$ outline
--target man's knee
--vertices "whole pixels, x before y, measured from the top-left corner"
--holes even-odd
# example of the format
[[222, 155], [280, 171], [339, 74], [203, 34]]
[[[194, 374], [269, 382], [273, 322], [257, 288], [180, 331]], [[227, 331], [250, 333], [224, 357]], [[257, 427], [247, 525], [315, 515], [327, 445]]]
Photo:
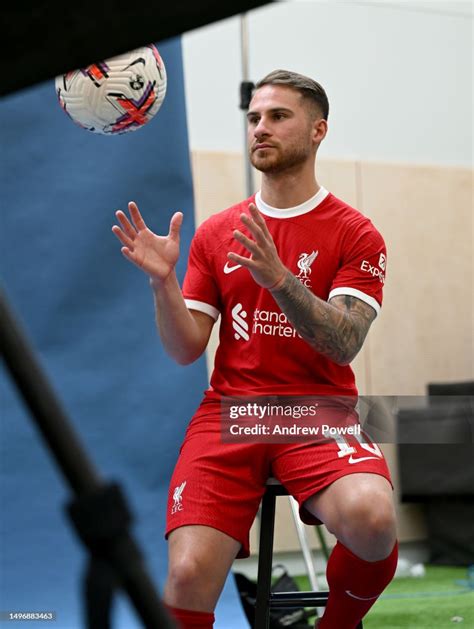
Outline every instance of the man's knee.
[[385, 493], [369, 492], [365, 496], [363, 492], [353, 499], [349, 499], [345, 505], [335, 532], [336, 536], [351, 547], [359, 555], [368, 560], [376, 560], [383, 559], [391, 553], [396, 539], [396, 517], [393, 502], [390, 496]]
[[346, 515], [345, 524], [348, 531], [353, 530], [358, 534], [366, 537], [370, 539], [377, 539], [395, 531], [395, 514], [392, 501], [386, 496], [373, 496], [361, 497], [350, 506]]
[[223, 584], [209, 568], [208, 562], [191, 554], [187, 554], [169, 563], [168, 576], [164, 591], [164, 598], [167, 603], [178, 608], [208, 612], [213, 612]]
[[207, 567], [202, 559], [192, 555], [188, 554], [170, 562], [168, 570], [168, 582], [169, 586], [178, 591], [185, 591], [189, 589], [196, 589], [203, 580], [203, 576], [207, 574]]
[[[362, 558], [372, 561], [383, 559], [392, 551], [396, 537], [396, 517], [391, 490], [378, 482], [374, 483], [361, 483], [356, 487], [345, 487], [343, 492], [340, 491], [341, 483], [338, 491], [326, 494], [322, 501], [318, 501], [318, 495], [308, 501], [308, 507], [342, 543], [349, 547], [354, 553]], [[347, 485], [347, 479], [343, 482]]]
[[185, 609], [212, 611], [216, 603], [225, 582], [226, 577], [240, 546], [238, 542], [225, 534], [212, 528], [204, 526], [193, 525], [177, 529], [170, 534], [169, 541], [169, 553], [168, 576], [165, 588], [165, 599], [168, 604]]

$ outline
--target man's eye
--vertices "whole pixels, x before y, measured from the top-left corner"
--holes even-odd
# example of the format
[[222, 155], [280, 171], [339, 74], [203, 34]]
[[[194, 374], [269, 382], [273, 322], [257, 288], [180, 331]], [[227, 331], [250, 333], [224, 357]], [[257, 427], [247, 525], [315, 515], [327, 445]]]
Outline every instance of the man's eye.
[[285, 118], [285, 114], [280, 112], [281, 113], [276, 113], [274, 116], [275, 119], [280, 120], [284, 118]]

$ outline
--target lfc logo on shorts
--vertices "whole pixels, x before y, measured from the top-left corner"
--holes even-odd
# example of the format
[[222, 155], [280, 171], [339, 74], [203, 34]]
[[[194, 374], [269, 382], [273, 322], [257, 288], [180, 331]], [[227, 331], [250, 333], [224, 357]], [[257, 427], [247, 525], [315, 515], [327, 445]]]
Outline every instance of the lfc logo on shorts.
[[182, 498], [182, 494], [184, 489], [186, 485], [186, 480], [181, 485], [177, 486], [174, 490], [173, 497], [174, 503], [171, 509], [171, 514], [175, 514], [179, 511], [183, 510]]

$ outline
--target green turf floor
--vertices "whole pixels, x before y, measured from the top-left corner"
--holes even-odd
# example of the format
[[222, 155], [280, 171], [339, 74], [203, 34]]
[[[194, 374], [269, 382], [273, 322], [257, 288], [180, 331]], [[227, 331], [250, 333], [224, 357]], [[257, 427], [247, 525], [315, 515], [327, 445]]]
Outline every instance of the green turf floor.
[[[408, 577], [394, 579], [364, 619], [364, 629], [444, 629], [457, 627], [468, 629], [474, 629], [474, 593], [473, 584], [469, 587], [467, 579], [467, 569], [460, 567], [426, 566], [426, 576], [415, 578]], [[301, 590], [310, 590], [307, 577], [295, 577]]]

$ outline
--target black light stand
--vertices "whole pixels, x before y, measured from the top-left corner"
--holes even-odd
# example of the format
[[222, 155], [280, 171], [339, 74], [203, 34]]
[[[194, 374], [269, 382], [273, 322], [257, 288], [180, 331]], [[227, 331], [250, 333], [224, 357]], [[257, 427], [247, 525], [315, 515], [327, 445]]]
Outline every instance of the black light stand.
[[124, 497], [118, 484], [104, 483], [88, 457], [42, 369], [25, 335], [17, 323], [4, 295], [0, 289], [0, 349], [8, 369], [46, 443], [75, 495], [74, 499], [66, 506], [69, 516], [80, 538], [86, 545], [90, 554], [84, 585], [86, 602], [85, 611], [88, 629], [107, 629], [110, 625], [110, 610], [114, 591], [118, 586], [127, 593], [145, 627], [151, 629], [171, 629], [175, 626], [164, 609], [146, 568], [138, 546], [128, 529], [132, 519]]
[[250, 161], [247, 156], [247, 114], [255, 85], [249, 78], [249, 50], [248, 25], [247, 16], [244, 12], [240, 17], [241, 54], [242, 72], [242, 80], [240, 84], [240, 102], [239, 107], [243, 113], [244, 145], [245, 171], [246, 196], [250, 197], [254, 191], [253, 169]]

